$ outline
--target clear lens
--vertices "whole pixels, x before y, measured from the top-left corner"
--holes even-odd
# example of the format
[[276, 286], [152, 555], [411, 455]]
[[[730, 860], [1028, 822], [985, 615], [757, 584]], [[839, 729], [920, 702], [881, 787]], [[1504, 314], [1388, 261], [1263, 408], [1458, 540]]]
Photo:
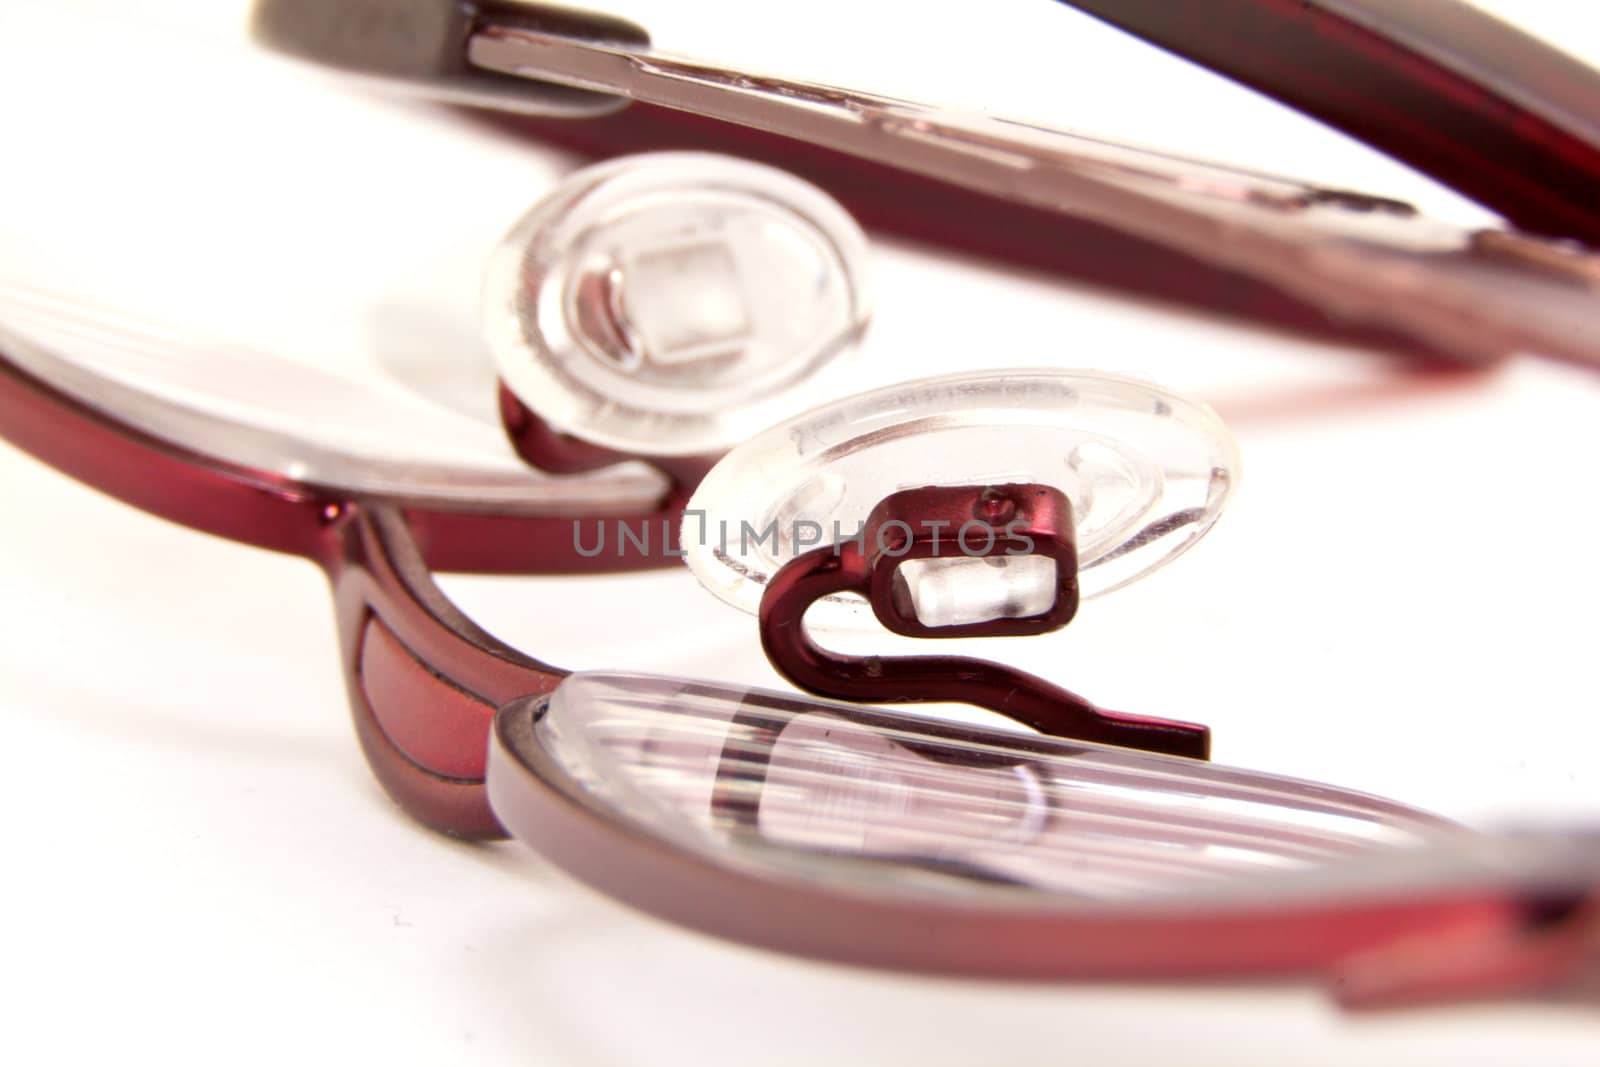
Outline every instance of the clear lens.
[[716, 452], [815, 400], [818, 374], [857, 342], [868, 320], [865, 239], [847, 213], [820, 190], [773, 168], [708, 153], [657, 153], [632, 156], [579, 171], [517, 224], [503, 243], [488, 272], [484, 295], [485, 326], [502, 378], [524, 403], [560, 429], [618, 450], [663, 456]]
[[[1227, 429], [1210, 409], [1148, 383], [1091, 371], [1032, 369], [971, 373], [912, 382], [851, 397], [786, 421], [736, 447], [711, 471], [691, 500], [682, 538], [688, 564], [704, 586], [724, 600], [754, 613], [769, 579], [788, 560], [817, 544], [855, 538], [875, 504], [898, 490], [922, 487], [1035, 482], [1060, 488], [1072, 504], [1082, 593], [1089, 596], [1120, 587], [1181, 553], [1215, 523], [1238, 477], [1238, 455]], [[949, 569], [906, 578], [928, 586], [928, 611], [956, 622], [971, 615], [966, 603], [987, 598], [1029, 601], [1029, 574], [1021, 571], [998, 584], [989, 571]], [[831, 598], [815, 605], [809, 618], [819, 625], [871, 626], [871, 608], [847, 598]], [[962, 588], [971, 584], [1005, 587], [999, 591]]]
[[553, 761], [574, 794], [612, 817], [714, 862], [772, 876], [834, 883], [861, 890], [910, 888], [937, 894], [1027, 893], [1103, 899], [1240, 891], [1256, 881], [1327, 866], [1360, 855], [1387, 853], [1451, 833], [1450, 824], [1419, 811], [1362, 794], [1192, 761], [998, 731], [718, 685], [638, 675], [595, 674], [570, 676], [553, 694], [544, 712], [512, 734]]
[[575, 478], [553, 477], [531, 469], [514, 455], [498, 423], [463, 414], [374, 376], [364, 380], [233, 344], [217, 342], [18, 284], [0, 281], [0, 354], [50, 385], [122, 422], [180, 448], [249, 469], [333, 490], [390, 494], [421, 501], [558, 513], [600, 505], [620, 511], [650, 508], [667, 488], [662, 476], [639, 464]]

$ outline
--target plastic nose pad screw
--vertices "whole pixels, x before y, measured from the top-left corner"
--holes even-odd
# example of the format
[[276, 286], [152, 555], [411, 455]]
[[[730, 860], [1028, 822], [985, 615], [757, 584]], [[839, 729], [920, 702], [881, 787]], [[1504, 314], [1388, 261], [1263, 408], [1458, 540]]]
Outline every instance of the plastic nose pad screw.
[[804, 623], [808, 607], [822, 599], [850, 593], [865, 598], [884, 627], [904, 635], [933, 638], [1025, 635], [1052, 631], [1071, 621], [1079, 602], [1072, 505], [1059, 490], [1033, 482], [987, 486], [927, 487], [893, 493], [872, 510], [858, 537], [813, 549], [785, 563], [767, 585], [758, 609], [763, 647], [776, 668], [800, 687], [828, 697], [873, 703], [962, 702], [984, 707], [1050, 735], [1198, 759], [1209, 757], [1209, 730], [1201, 725], [1107, 711], [1047, 681], [1000, 664], [962, 657], [859, 657], [828, 651], [813, 640]]
[[842, 358], [853, 351], [870, 318], [866, 239], [844, 209], [815, 187], [774, 168], [706, 153], [668, 152], [629, 156], [578, 171], [516, 224], [490, 261], [483, 294], [484, 329], [501, 378], [501, 419], [518, 454], [540, 469], [567, 474], [634, 458], [648, 458], [684, 485], [693, 485], [721, 452], [779, 419], [817, 403]]

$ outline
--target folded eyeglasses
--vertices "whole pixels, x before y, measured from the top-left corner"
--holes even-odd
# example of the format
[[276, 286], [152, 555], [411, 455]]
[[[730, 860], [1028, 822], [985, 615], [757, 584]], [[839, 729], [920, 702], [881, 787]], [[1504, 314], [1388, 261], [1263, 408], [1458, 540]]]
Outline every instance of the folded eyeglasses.
[[[0, 433], [44, 461], [120, 499], [197, 529], [309, 558], [330, 575], [356, 732], [375, 774], [400, 805], [425, 825], [470, 838], [519, 837], [583, 880], [646, 910], [723, 936], [821, 958], [928, 972], [1041, 979], [1319, 976], [1353, 1004], [1583, 989], [1594, 978], [1598, 851], [1588, 830], [1492, 834], [1354, 791], [1211, 764], [1204, 726], [1102, 709], [1048, 681], [987, 661], [935, 656], [856, 656], [827, 647], [828, 635], [869, 626], [916, 638], [1029, 635], [1065, 626], [1085, 596], [1118, 588], [1183, 551], [1214, 523], [1239, 477], [1229, 434], [1210, 410], [1156, 386], [1100, 372], [1032, 369], [951, 375], [833, 399], [751, 434], [750, 422], [822, 387], [867, 321], [858, 231], [824, 196], [769, 168], [699, 154], [631, 158], [578, 174], [516, 229], [488, 273], [485, 326], [503, 376], [504, 460], [429, 465], [386, 460], [367, 438], [360, 392], [245, 354], [189, 345], [19, 286], [5, 291]], [[552, 574], [679, 564], [680, 557], [711, 592], [756, 614], [770, 660], [799, 687], [849, 703], [633, 673], [568, 673], [499, 642], [456, 609], [432, 582], [433, 570]], [[864, 706], [935, 701], [974, 703], [1021, 724], [1011, 729]], [[307, 416], [307, 406], [340, 405], [337, 428]]]

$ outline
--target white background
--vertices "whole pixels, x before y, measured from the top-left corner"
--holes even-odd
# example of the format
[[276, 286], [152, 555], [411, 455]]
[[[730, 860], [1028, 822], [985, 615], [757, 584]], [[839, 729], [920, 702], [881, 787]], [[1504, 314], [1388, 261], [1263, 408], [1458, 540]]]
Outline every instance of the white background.
[[[893, 978], [790, 960], [716, 942], [640, 917], [569, 882], [520, 845], [468, 846], [418, 830], [372, 783], [348, 728], [327, 593], [312, 566], [184, 531], [112, 503], [0, 445], [0, 812], [0, 1058], [15, 1062], [124, 1058], [581, 1064], [864, 1063], [1593, 1064], [1600, 1017], [1510, 1006], [1347, 1019], [1314, 991], [1018, 987]], [[874, 255], [880, 311], [862, 360], [879, 382], [961, 365], [1090, 365], [1152, 376], [1212, 402], [1237, 431], [1247, 464], [1242, 493], [1211, 539], [1168, 571], [1085, 609], [1067, 632], [996, 651], [1112, 705], [1211, 723], [1219, 760], [1367, 788], [1468, 819], [1600, 818], [1600, 706], [1595, 677], [1600, 376], [1529, 357], [1485, 373], [1447, 374], [881, 244]], [[496, 238], [571, 163], [409, 101], [379, 98], [247, 50], [236, 0], [7, 0], [0, 12], [0, 279], [21, 277], [281, 355], [430, 388], [448, 405], [487, 411], [489, 373], [474, 321], [478, 270]], [[1472, 207], [1331, 134], [1041, 0], [976, 5], [820, 2], [776, 8], [762, 20], [728, 2], [616, 5], [670, 47], [906, 95], [921, 95], [1411, 197], [1452, 218], [1475, 218]], [[722, 607], [682, 572], [597, 580], [447, 579], [449, 592], [500, 636], [563, 666], [653, 670], [779, 684], [760, 657], [752, 621]], [[1576, 52], [1600, 55], [1587, 4], [1496, 4]]]

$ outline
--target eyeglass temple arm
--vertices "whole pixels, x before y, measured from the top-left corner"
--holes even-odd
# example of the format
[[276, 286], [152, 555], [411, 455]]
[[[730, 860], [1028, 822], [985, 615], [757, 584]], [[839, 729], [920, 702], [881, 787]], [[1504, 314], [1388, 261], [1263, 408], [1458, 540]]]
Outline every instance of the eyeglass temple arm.
[[734, 154], [776, 165], [827, 190], [868, 230], [1048, 275], [1336, 343], [1361, 346], [1428, 363], [1480, 363], [1483, 357], [1433, 345], [1399, 331], [1334, 316], [1292, 293], [1244, 273], [1225, 270], [1142, 237], [1094, 221], [1004, 199], [791, 138], [667, 108], [636, 103], [619, 112], [580, 122], [512, 112], [470, 112], [466, 118], [593, 159], [650, 151], [689, 150]]
[[871, 578], [869, 561], [857, 545], [850, 541], [836, 548], [827, 545], [799, 556], [778, 570], [768, 585], [760, 604], [760, 629], [763, 647], [775, 667], [801, 688], [836, 699], [889, 704], [959, 702], [987, 708], [1048, 735], [1200, 759], [1209, 757], [1209, 732], [1204, 726], [1103, 710], [1083, 698], [1035, 676], [996, 663], [962, 657], [857, 657], [825, 650], [806, 632], [805, 611], [818, 599], [842, 593], [867, 594]]
[[613, 450], [560, 431], [524, 404], [510, 388], [501, 382], [498, 389], [498, 403], [502, 426], [514, 450], [534, 468], [553, 474], [585, 473], [632, 460], [650, 463], [673, 481], [674, 493], [662, 504], [665, 511], [680, 507], [721, 456], [714, 454], [683, 456], [633, 455]]
[[[1431, 350], [1406, 335], [1332, 317], [1313, 304], [1245, 274], [1220, 270], [1154, 242], [1104, 225], [1005, 199], [787, 136], [692, 113], [533, 79], [473, 69], [464, 50], [476, 20], [494, 12], [437, 0], [255, 0], [252, 22], [253, 37], [275, 51], [321, 64], [413, 84], [430, 97], [475, 107], [466, 117], [594, 159], [635, 152], [685, 149], [736, 154], [777, 165], [829, 190], [863, 225], [881, 232], [1156, 299], [1411, 356], [1458, 361], [1451, 352]], [[644, 30], [587, 12], [583, 38], [648, 43]], [[543, 460], [559, 462], [559, 455], [540, 449]]]
[[[1593, 317], [1589, 293], [1600, 280], [1600, 255], [1524, 233], [1494, 229], [1476, 232], [1422, 217], [1406, 204], [1041, 128], [676, 57], [652, 48], [642, 28], [618, 29], [614, 19], [524, 2], [468, 5], [457, 0], [354, 0], [331, 7], [316, 0], [257, 0], [257, 39], [280, 51], [382, 80], [412, 83], [433, 98], [562, 117], [539, 134], [567, 144], [589, 137], [590, 122], [608, 129], [609, 150], [664, 147], [645, 138], [618, 143], [631, 128], [688, 128], [719, 139], [707, 123], [684, 125], [655, 112], [668, 108], [742, 130], [725, 143], [807, 142], [777, 162], [787, 166], [817, 145], [839, 172], [823, 185], [839, 194], [881, 183], [879, 202], [902, 195], [914, 204], [883, 210], [906, 226], [1022, 253], [1042, 263], [1063, 262], [1092, 278], [1104, 270], [1145, 293], [1143, 245], [1163, 246], [1164, 288], [1183, 300], [1205, 296], [1286, 314], [1302, 327], [1352, 340], [1479, 363], [1528, 350], [1588, 362], [1600, 359], [1586, 326]], [[1015, 219], [1058, 211], [1085, 221], [1082, 227], [1045, 226], [946, 225], [930, 192], [938, 185], [967, 187], [963, 201], [985, 217], [984, 198], [1023, 203], [1037, 211], [1002, 211]], [[1540, 156], [1560, 177], [1542, 185], [1587, 186], [1600, 171], [1600, 146], [1592, 159]], [[635, 102], [618, 116], [601, 106], [578, 112], [548, 94], [564, 85]], [[1558, 236], [1600, 239], [1600, 214], [1578, 206]], [[1399, 141], [1432, 118], [1426, 111], [1405, 118]], [[1513, 218], [1519, 203], [1490, 205]], [[863, 167], [882, 177], [863, 182]], [[573, 123], [576, 114], [602, 117]]]
[[1211, 0], [1178, 4], [1167, 0], [1060, 0], [1068, 6], [1274, 98], [1451, 186], [1529, 232], [1600, 244], [1600, 204], [1593, 193], [1600, 176], [1600, 74], [1578, 60], [1459, 0]]

